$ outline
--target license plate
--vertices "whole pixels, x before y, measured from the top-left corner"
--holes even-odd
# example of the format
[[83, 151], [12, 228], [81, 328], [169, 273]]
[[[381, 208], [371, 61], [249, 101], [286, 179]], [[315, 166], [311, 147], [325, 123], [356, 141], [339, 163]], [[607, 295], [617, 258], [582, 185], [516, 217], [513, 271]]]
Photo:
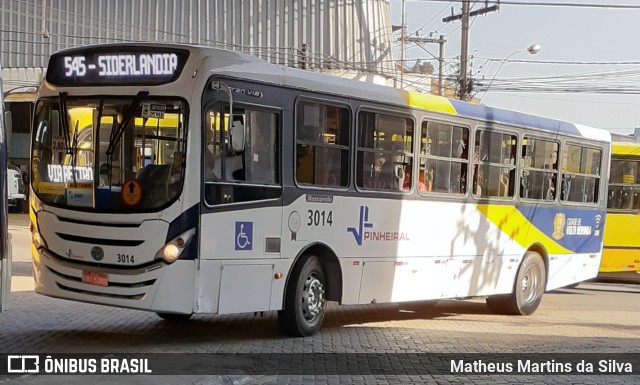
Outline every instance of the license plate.
[[106, 274], [91, 272], [83, 271], [82, 276], [82, 282], [86, 284], [101, 286], [106, 287], [108, 286], [108, 274]]

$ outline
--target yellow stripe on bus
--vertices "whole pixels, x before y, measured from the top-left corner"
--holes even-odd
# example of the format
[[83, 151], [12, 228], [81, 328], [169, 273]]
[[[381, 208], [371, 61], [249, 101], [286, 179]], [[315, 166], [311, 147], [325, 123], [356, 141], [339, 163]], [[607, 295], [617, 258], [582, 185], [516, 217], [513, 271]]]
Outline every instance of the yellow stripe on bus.
[[432, 95], [409, 91], [401, 91], [409, 106], [424, 108], [425, 109], [452, 114], [457, 114], [457, 112], [451, 103], [448, 99], [440, 96]]
[[563, 247], [533, 225], [527, 219], [516, 207], [509, 205], [476, 205], [478, 210], [501, 230], [525, 249], [529, 247], [534, 243], [540, 243], [546, 250], [550, 254], [573, 254], [573, 252]]

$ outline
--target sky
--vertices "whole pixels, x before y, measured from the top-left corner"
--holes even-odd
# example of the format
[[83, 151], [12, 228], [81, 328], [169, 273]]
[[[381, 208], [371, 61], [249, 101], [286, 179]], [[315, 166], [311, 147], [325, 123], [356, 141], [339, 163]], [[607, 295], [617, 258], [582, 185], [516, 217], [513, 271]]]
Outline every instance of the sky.
[[[631, 134], [635, 127], [640, 127], [640, 24], [640, 0], [511, 0], [500, 5], [500, 10], [470, 19], [469, 49], [472, 76], [476, 82], [487, 85], [495, 78], [487, 93], [481, 92], [474, 95], [486, 105], [529, 113], [596, 127], [623, 134]], [[423, 37], [445, 35], [445, 62], [450, 74], [459, 63], [461, 30], [461, 21], [445, 23], [441, 20], [453, 12], [459, 14], [462, 6], [460, 1], [418, 0], [405, 0], [405, 22], [407, 34], [416, 36], [416, 32]], [[410, 45], [405, 46], [405, 59], [429, 61], [437, 69], [438, 44]], [[609, 5], [631, 5], [636, 9], [594, 8], [579, 6], [550, 6], [537, 4], [561, 3]], [[392, 23], [397, 26], [402, 24], [401, 0], [391, 0]], [[525, 51], [531, 44], [540, 44], [541, 50], [535, 56]], [[504, 90], [508, 87], [525, 87], [531, 92], [519, 92]], [[485, 7], [484, 1], [472, 1], [472, 10]], [[400, 58], [400, 43], [394, 51], [395, 58]], [[546, 92], [551, 88], [564, 92]], [[568, 62], [588, 64], [560, 64]]]

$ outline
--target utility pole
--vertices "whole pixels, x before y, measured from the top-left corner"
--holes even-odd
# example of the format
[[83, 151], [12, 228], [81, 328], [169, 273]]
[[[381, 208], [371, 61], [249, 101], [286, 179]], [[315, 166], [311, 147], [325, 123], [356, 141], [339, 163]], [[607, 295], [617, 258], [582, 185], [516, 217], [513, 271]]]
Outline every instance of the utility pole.
[[427, 38], [408, 36], [404, 38], [404, 41], [411, 43], [421, 44], [424, 43], [439, 43], [439, 58], [438, 56], [439, 64], [439, 74], [438, 78], [439, 84], [439, 95], [442, 96], [444, 95], [443, 77], [444, 65], [444, 44], [447, 41], [444, 39], [444, 35], [440, 35], [438, 39], [432, 38]]
[[401, 11], [402, 15], [401, 20], [401, 54], [400, 65], [401, 63], [400, 72], [400, 89], [404, 88], [403, 78], [404, 66], [404, 61], [405, 39], [405, 0], [402, 0], [402, 4]]
[[469, 5], [470, 0], [464, 0], [462, 6], [462, 19], [461, 53], [460, 76], [460, 85], [459, 96], [460, 100], [466, 100], [467, 90], [468, 59], [468, 50], [469, 28]]
[[439, 43], [439, 94], [440, 96], [444, 96], [443, 71], [444, 71], [444, 44], [447, 40], [444, 40], [444, 35], [440, 35], [438, 43]]
[[470, 11], [470, 0], [463, 0], [461, 14], [457, 15], [452, 15], [443, 19], [443, 22], [449, 22], [460, 19], [462, 22], [462, 26], [460, 66], [460, 82], [459, 98], [466, 101], [468, 88], [468, 53], [469, 31], [469, 16], [475, 16], [499, 10], [499, 0], [497, 5], [488, 6], [488, 1], [485, 0], [485, 6], [478, 10]]

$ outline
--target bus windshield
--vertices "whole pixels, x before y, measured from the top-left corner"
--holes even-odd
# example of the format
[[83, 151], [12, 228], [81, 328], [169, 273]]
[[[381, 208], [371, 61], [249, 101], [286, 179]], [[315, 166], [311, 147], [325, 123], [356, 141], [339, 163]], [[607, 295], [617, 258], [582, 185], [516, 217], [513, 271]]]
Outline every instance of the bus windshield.
[[35, 192], [42, 201], [55, 206], [71, 209], [101, 212], [128, 212], [157, 210], [171, 203], [181, 192], [184, 173], [186, 105], [182, 100], [165, 98], [148, 98], [143, 92], [134, 97], [77, 98], [61, 93], [59, 97], [43, 99], [37, 104], [32, 135], [32, 185]]

